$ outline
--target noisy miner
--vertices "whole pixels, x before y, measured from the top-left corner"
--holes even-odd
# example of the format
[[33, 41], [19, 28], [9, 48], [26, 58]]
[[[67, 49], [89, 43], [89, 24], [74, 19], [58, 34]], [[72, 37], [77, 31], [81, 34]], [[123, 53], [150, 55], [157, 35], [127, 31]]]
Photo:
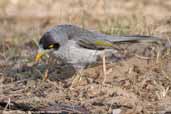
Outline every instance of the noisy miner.
[[96, 32], [85, 29], [75, 25], [69, 25], [65, 24], [67, 25], [58, 25], [55, 27], [50, 29], [46, 32], [44, 33], [39, 42], [39, 47], [38, 52], [36, 56], [35, 61], [39, 61], [42, 57], [44, 55], [48, 53], [53, 51], [56, 57], [61, 58], [67, 63], [72, 64], [75, 69], [82, 69], [91, 64], [96, 63], [98, 59], [102, 56], [102, 54], [106, 53], [106, 56], [112, 56], [114, 51], [113, 46], [115, 43], [126, 42], [145, 42], [143, 41], [150, 42], [155, 42], [160, 40], [160, 38], [152, 36], [141, 36], [137, 35], [129, 36], [114, 36]]

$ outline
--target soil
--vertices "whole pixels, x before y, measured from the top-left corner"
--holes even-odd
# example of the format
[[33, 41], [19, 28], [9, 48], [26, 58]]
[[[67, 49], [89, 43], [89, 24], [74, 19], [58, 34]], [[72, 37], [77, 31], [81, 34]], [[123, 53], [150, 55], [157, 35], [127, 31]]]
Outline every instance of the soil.
[[[53, 3], [53, 0], [46, 2], [39, 0], [35, 2], [31, 0], [27, 3], [16, 0], [8, 0], [1, 3], [2, 8], [0, 20], [0, 110], [5, 114], [10, 114], [14, 113], [19, 114], [27, 113], [29, 111], [56, 111], [56, 113], [82, 113], [86, 114], [90, 113], [101, 114], [111, 113], [122, 114], [163, 114], [171, 112], [171, 89], [171, 79], [170, 75], [171, 64], [170, 37], [171, 33], [170, 28], [170, 0], [155, 0], [149, 1], [143, 0], [139, 1], [133, 0], [128, 1], [124, 0], [118, 1], [114, 0], [103, 2], [104, 1], [98, 2], [95, 0], [91, 0], [91, 5], [87, 2], [79, 0], [57, 1]], [[41, 35], [50, 28], [62, 23], [67, 23], [76, 24], [83, 27], [112, 35], [130, 35], [134, 34], [149, 35], [153, 35], [162, 38], [161, 43], [137, 43], [115, 44], [114, 47], [117, 47], [120, 51], [115, 55], [122, 58], [117, 61], [105, 64], [106, 66], [106, 72], [104, 72], [104, 66], [102, 59], [99, 64], [90, 66], [87, 68], [79, 72], [74, 72], [66, 65], [59, 64], [59, 60], [51, 54], [45, 57], [38, 63], [34, 63], [34, 58], [37, 51], [37, 43], [39, 40]], [[61, 11], [61, 14], [56, 13], [56, 11]], [[73, 13], [69, 10], [66, 9], [72, 9]], [[74, 9], [70, 7], [74, 5]], [[36, 7], [38, 11], [34, 11]], [[91, 11], [95, 7], [94, 12]]]

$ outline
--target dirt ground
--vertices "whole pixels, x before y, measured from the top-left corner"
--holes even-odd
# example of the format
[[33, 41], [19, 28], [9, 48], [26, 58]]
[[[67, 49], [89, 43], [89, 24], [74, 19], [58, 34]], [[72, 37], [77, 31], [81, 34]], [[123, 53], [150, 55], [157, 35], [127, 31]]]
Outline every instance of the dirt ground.
[[[21, 0], [1, 0], [0, 3], [0, 112], [7, 114], [12, 114], [35, 113], [34, 111], [56, 111], [59, 113], [69, 112], [67, 113], [78, 113], [89, 114], [87, 113], [104, 114], [110, 113], [119, 114], [165, 114], [171, 112], [171, 53], [170, 48], [171, 44], [170, 40], [171, 34], [171, 0], [138, 0], [104, 0], [50, 0], [46, 1], [42, 0]], [[162, 38], [161, 43], [137, 44], [116, 44], [115, 46], [122, 50], [119, 54], [125, 58], [113, 63], [106, 64], [106, 77], [103, 71], [104, 65], [101, 64], [87, 68], [80, 72], [74, 74], [64, 66], [60, 66], [57, 62], [58, 60], [51, 55], [42, 59], [37, 65], [34, 61], [34, 59], [37, 49], [37, 44], [42, 34], [50, 28], [60, 24], [75, 24], [88, 29], [112, 35], [153, 35]]]

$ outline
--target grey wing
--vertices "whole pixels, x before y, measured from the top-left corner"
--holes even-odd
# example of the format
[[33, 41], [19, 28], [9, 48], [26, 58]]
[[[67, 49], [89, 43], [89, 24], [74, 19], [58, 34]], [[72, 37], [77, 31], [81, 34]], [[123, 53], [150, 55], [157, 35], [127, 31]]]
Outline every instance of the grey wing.
[[67, 25], [58, 25], [58, 26], [53, 28], [52, 30], [59, 31], [63, 32], [61, 33], [66, 33], [68, 35], [68, 39], [77, 40], [81, 40], [79, 39], [85, 40], [83, 39], [90, 40], [101, 40], [111, 42], [123, 42], [140, 41], [146, 40], [151, 41], [156, 41], [160, 40], [160, 38], [152, 36], [147, 36], [137, 35], [121, 36], [117, 36], [109, 35], [92, 31], [79, 27], [75, 25], [71, 25], [65, 24]]
[[155, 42], [160, 40], [160, 38], [152, 36], [142, 36], [138, 35], [124, 36], [114, 36], [105, 34], [92, 31], [90, 31], [86, 29], [79, 27], [75, 25], [59, 25], [58, 28], [63, 31], [68, 35], [68, 39], [77, 41], [79, 45], [85, 47], [94, 49], [95, 48], [109, 48], [111, 47], [113, 43], [122, 42], [144, 42], [142, 41], [151, 42]]

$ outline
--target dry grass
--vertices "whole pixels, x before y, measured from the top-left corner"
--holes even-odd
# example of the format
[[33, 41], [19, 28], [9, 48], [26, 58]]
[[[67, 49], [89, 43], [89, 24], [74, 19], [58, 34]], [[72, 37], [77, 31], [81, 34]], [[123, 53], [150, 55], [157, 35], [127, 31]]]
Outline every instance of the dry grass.
[[[56, 25], [66, 23], [77, 24], [81, 26], [108, 34], [121, 35], [138, 34], [159, 36], [165, 39], [169, 39], [171, 34], [170, 28], [171, 26], [170, 21], [171, 11], [170, 6], [171, 4], [169, 0], [150, 0], [152, 1], [142, 0], [137, 1], [135, 0], [119, 0], [104, 0], [90, 0], [86, 1], [80, 0], [64, 0], [58, 1], [50, 0], [46, 2], [42, 0], [29, 0], [29, 2], [25, 0], [21, 1], [17, 0], [1, 0], [0, 3], [0, 72], [0, 94], [0, 99], [4, 98], [16, 101], [18, 103], [27, 103], [34, 107], [45, 107], [52, 103], [58, 102], [73, 105], [78, 105], [86, 107], [91, 113], [111, 113], [113, 109], [120, 108], [123, 114], [157, 114], [170, 109], [171, 92], [170, 88], [171, 84], [170, 70], [171, 66], [169, 40], [167, 40], [168, 45], [154, 44], [116, 45], [124, 51], [121, 53], [131, 58], [114, 63], [105, 65], [101, 65], [83, 70], [80, 75], [75, 76], [69, 75], [71, 72], [63, 66], [56, 66], [56, 59], [50, 58], [47, 63], [47, 59], [42, 60], [40, 64], [35, 64], [33, 60], [37, 49], [35, 42], [39, 39], [43, 32]], [[105, 84], [102, 83], [105, 77]], [[0, 107], [1, 111], [5, 109]], [[134, 55], [135, 48], [137, 49]], [[104, 71], [106, 75], [104, 78]]]

